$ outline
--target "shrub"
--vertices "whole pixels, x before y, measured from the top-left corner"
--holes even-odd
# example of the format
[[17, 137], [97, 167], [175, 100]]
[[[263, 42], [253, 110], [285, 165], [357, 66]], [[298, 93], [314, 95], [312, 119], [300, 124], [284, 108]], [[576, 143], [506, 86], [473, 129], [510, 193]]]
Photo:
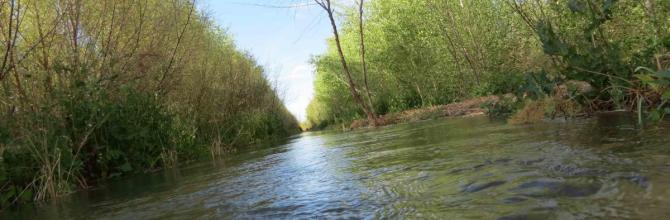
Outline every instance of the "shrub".
[[546, 106], [543, 101], [529, 101], [524, 105], [525, 106], [509, 118], [509, 123], [514, 124], [527, 124], [539, 122], [543, 120], [545, 116], [545, 112]]
[[498, 97], [500, 99], [487, 101], [480, 106], [485, 109], [489, 117], [499, 118], [500, 117], [507, 117], [513, 113], [518, 109], [522, 107], [522, 102], [518, 101], [518, 98], [513, 95], [509, 94]]

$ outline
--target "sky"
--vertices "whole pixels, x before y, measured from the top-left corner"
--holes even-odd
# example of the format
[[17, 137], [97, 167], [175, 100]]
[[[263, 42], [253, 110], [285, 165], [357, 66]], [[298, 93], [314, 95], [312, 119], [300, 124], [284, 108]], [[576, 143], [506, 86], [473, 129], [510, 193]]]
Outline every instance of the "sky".
[[250, 52], [265, 69], [267, 78], [278, 86], [280, 95], [289, 111], [300, 121], [305, 121], [305, 110], [313, 96], [314, 67], [309, 63], [312, 56], [321, 54], [326, 51], [326, 39], [332, 35], [326, 14], [318, 6], [311, 4], [311, 0], [197, 0], [200, 9], [215, 20], [218, 25], [227, 29], [234, 39], [238, 48]]

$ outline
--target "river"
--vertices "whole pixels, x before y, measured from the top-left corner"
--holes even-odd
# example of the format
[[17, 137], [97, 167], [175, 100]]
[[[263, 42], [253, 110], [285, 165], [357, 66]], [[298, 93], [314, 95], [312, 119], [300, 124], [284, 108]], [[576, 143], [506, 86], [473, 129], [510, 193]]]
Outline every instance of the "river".
[[204, 162], [151, 174], [139, 175], [107, 183], [97, 188], [76, 193], [46, 205], [30, 206], [0, 214], [5, 219], [149, 219], [348, 218], [518, 219], [663, 219], [670, 215], [670, 127], [666, 124], [638, 128], [634, 117], [621, 113], [610, 113], [587, 119], [568, 121], [559, 120], [530, 125], [515, 126], [485, 117], [434, 120], [346, 132], [326, 132], [304, 133], [278, 144], [251, 147], [220, 160]]

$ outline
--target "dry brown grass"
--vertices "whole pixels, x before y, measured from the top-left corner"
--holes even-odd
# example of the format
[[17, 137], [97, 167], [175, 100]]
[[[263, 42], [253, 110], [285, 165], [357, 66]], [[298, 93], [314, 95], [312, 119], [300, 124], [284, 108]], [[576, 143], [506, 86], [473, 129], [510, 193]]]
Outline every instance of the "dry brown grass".
[[[412, 109], [397, 113], [392, 113], [381, 116], [377, 119], [377, 125], [382, 126], [406, 122], [416, 121], [446, 117], [453, 117], [481, 115], [485, 114], [485, 110], [479, 107], [484, 103], [492, 101], [496, 101], [500, 98], [496, 96], [486, 96], [484, 97], [479, 97], [445, 105], [433, 106], [424, 108]], [[369, 126], [370, 124], [367, 119], [354, 120], [349, 128], [351, 129], [355, 129]]]
[[545, 102], [541, 101], [530, 101], [520, 110], [511, 117], [509, 118], [508, 122], [511, 124], [528, 124], [540, 122], [544, 119], [545, 115], [546, 106]]
[[[482, 104], [489, 102], [493, 102], [501, 100], [498, 96], [485, 96], [449, 104], [409, 110], [397, 113], [393, 113], [381, 116], [377, 120], [377, 126], [383, 126], [400, 123], [447, 117], [465, 117], [486, 114], [486, 110], [481, 108]], [[583, 110], [579, 104], [567, 98], [557, 95], [555, 95], [542, 100], [528, 101], [522, 108], [509, 118], [508, 122], [511, 124], [529, 124], [541, 122], [547, 116], [553, 118], [558, 116], [565, 117], [575, 117]], [[360, 119], [352, 122], [348, 129], [354, 129], [371, 126], [367, 119]]]

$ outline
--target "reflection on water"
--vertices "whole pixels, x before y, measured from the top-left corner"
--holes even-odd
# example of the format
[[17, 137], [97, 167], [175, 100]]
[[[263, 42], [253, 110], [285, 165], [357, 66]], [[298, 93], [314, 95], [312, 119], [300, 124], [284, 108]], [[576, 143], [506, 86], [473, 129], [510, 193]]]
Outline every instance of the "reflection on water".
[[345, 133], [306, 133], [275, 146], [255, 147], [229, 157], [223, 161], [208, 162], [150, 175], [142, 175], [107, 184], [97, 189], [78, 193], [51, 204], [2, 213], [4, 219], [41, 218], [52, 219], [188, 219], [253, 218], [400, 218], [483, 219], [660, 219], [670, 215], [670, 163], [669, 126], [656, 126], [642, 130], [635, 126], [634, 119], [624, 114], [608, 114], [586, 120], [571, 122], [549, 122], [536, 125], [512, 126], [485, 118], [453, 119], [421, 122]]

